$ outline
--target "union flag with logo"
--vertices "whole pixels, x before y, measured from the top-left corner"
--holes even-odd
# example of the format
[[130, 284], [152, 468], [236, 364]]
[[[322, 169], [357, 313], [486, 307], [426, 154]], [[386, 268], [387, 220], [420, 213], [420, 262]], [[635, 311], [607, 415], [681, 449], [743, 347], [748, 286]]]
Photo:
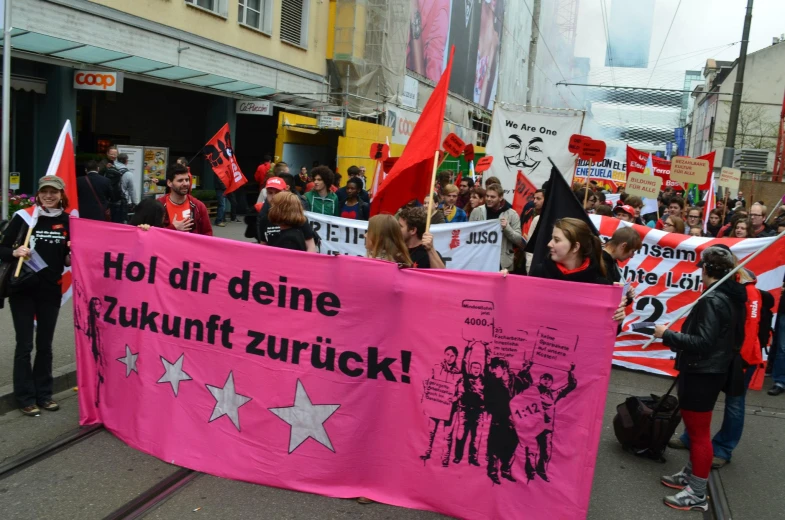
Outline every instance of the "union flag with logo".
[[240, 169], [235, 156], [231, 141], [230, 130], [227, 122], [221, 129], [205, 146], [203, 151], [206, 159], [209, 161], [214, 172], [219, 178], [226, 188], [224, 193], [228, 194], [236, 190], [248, 182]]

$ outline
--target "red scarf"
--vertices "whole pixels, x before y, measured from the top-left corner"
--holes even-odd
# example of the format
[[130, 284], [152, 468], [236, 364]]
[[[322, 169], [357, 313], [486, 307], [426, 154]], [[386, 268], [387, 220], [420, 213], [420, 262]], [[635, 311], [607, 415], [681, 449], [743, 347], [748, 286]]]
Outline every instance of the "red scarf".
[[557, 262], [556, 264], [560, 272], [564, 275], [568, 275], [580, 272], [585, 270], [589, 267], [590, 261], [587, 257], [581, 265], [574, 269], [568, 269], [563, 265]]

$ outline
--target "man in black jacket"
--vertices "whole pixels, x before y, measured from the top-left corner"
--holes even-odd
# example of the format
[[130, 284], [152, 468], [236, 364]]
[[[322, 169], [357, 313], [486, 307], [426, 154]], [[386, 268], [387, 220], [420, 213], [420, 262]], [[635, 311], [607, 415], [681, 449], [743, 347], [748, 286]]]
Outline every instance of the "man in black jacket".
[[109, 203], [111, 199], [111, 184], [108, 179], [98, 174], [98, 163], [94, 160], [89, 160], [86, 165], [86, 174], [77, 178], [77, 189], [79, 205], [79, 217], [84, 218], [103, 221], [106, 220], [106, 211], [109, 207]]

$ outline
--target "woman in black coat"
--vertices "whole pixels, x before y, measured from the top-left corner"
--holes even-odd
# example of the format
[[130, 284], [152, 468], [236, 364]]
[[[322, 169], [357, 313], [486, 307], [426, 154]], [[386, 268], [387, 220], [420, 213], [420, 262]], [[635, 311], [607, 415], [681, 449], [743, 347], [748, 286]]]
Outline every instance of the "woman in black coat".
[[[37, 271], [26, 264], [16, 284], [10, 284], [9, 300], [16, 338], [13, 375], [14, 393], [23, 414], [33, 416], [40, 415], [40, 407], [51, 412], [60, 408], [52, 398], [53, 387], [52, 366], [52, 343], [60, 309], [62, 296], [61, 285], [64, 268], [70, 265], [70, 248], [69, 217], [64, 211], [68, 206], [64, 182], [56, 176], [45, 176], [40, 179], [32, 214], [25, 210], [18, 211], [11, 220], [0, 243], [0, 261], [10, 263], [14, 272], [19, 258], [42, 260], [46, 266]], [[28, 246], [23, 245], [29, 225], [33, 226]], [[34, 363], [30, 365], [34, 343], [36, 351]], [[7, 283], [15, 278], [13, 271]]]
[[[668, 487], [682, 490], [676, 495], [665, 497], [664, 503], [672, 508], [685, 510], [698, 509], [706, 511], [708, 507], [706, 488], [713, 457], [713, 449], [710, 432], [712, 413], [720, 392], [725, 387], [732, 362], [744, 342], [746, 290], [735, 280], [727, 280], [709, 294], [699, 300], [684, 323], [681, 333], [668, 330], [662, 324], [655, 327], [655, 338], [662, 338], [663, 344], [676, 353], [676, 367], [680, 374], [678, 394], [682, 415], [690, 441], [690, 463], [675, 475], [662, 477], [661, 482]], [[702, 269], [703, 288], [709, 289], [732, 270], [735, 264], [734, 257], [728, 248], [723, 246], [712, 246], [703, 251], [699, 265]]]

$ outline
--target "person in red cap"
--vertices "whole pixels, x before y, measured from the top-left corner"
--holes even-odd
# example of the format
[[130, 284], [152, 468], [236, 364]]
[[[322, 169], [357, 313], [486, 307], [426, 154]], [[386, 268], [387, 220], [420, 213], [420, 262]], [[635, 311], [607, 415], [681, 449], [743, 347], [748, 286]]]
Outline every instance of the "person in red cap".
[[628, 205], [620, 205], [622, 206], [617, 206], [613, 209], [613, 213], [614, 217], [623, 221], [631, 223], [635, 220], [635, 210], [632, 206]]
[[[258, 242], [262, 244], [268, 244], [272, 242], [281, 231], [280, 226], [271, 224], [269, 220], [269, 213], [273, 200], [274, 196], [283, 191], [289, 191], [289, 187], [283, 179], [279, 177], [270, 177], [265, 184], [266, 192], [266, 200], [261, 208], [257, 208], [259, 212], [257, 219], [256, 237]], [[316, 252], [315, 234], [309, 222], [307, 221], [299, 228], [305, 238], [306, 250], [310, 252]]]

